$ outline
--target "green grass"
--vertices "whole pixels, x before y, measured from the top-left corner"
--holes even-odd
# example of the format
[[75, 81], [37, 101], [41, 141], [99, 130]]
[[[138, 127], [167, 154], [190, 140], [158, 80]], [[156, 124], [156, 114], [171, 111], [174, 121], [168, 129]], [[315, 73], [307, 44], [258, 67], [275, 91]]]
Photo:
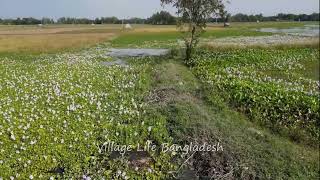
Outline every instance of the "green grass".
[[301, 70], [296, 72], [298, 75], [299, 73], [301, 77], [304, 77], [318, 81], [320, 80], [320, 62], [318, 61], [305, 61], [307, 60], [301, 62], [301, 64], [307, 69], [305, 70]]
[[[212, 93], [212, 89], [199, 82], [197, 78], [181, 62], [172, 60], [167, 60], [153, 65], [155, 68], [153, 84], [154, 92], [159, 92], [160, 89], [165, 92], [166, 96], [158, 102], [150, 106], [151, 112], [157, 112], [167, 119], [168, 123], [167, 127], [175, 143], [182, 144], [187, 144], [191, 142], [205, 143], [212, 143], [220, 142], [224, 148], [224, 152], [216, 154], [214, 153], [197, 153], [188, 161], [192, 162], [177, 174], [181, 177], [189, 178], [194, 177], [195, 172], [203, 178], [220, 178], [224, 175], [229, 174], [226, 178], [245, 179], [316, 179], [318, 175], [319, 159], [319, 155], [316, 149], [295, 144], [284, 138], [279, 137], [268, 130], [260, 127], [251, 122], [248, 118], [241, 114], [236, 112], [228, 107], [217, 93]], [[216, 168], [215, 175], [209, 172], [212, 167]]]
[[[228, 28], [223, 28], [221, 24], [215, 25], [217, 24], [209, 24], [208, 26], [209, 28], [206, 33], [203, 34], [202, 38], [222, 38], [226, 37], [249, 36], [259, 36], [272, 35], [272, 33], [262, 32], [257, 31], [257, 29], [262, 28], [285, 28], [302, 27], [308, 24], [316, 24], [316, 22], [263, 22], [261, 23], [232, 23], [231, 22], [232, 26]], [[181, 32], [173, 31], [165, 31], [165, 28], [162, 28], [162, 26], [158, 26], [161, 30], [161, 32], [127, 32], [123, 33], [117, 38], [112, 41], [112, 45], [116, 47], [173, 47], [177, 45], [177, 40], [182, 38]], [[155, 29], [157, 26], [153, 26]]]
[[146, 42], [160, 41], [164, 41], [164, 42], [177, 39], [182, 36], [177, 32], [136, 32], [132, 33], [128, 32], [130, 33], [125, 33], [120, 36], [112, 41], [112, 45], [116, 47], [128, 46], [133, 45], [138, 45], [142, 44]]
[[[111, 41], [113, 47], [133, 47], [137, 46], [148, 47], [155, 47], [159, 46], [166, 47], [173, 47], [177, 45], [177, 41], [182, 39], [182, 34], [179, 32], [172, 31], [174, 32], [142, 32], [124, 33], [117, 38]], [[220, 28], [213, 30], [209, 30], [203, 34], [202, 38], [218, 38], [238, 36], [259, 36], [270, 35], [273, 33], [268, 33], [260, 32], [253, 30], [245, 28]]]

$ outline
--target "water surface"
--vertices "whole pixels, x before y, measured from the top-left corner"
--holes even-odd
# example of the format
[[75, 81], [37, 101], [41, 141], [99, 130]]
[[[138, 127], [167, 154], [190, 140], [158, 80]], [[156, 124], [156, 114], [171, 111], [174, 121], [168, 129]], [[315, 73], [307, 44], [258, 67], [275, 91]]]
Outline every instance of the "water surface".
[[166, 49], [110, 49], [110, 51], [108, 54], [109, 56], [114, 57], [137, 57], [154, 56], [161, 56], [166, 55], [168, 54], [170, 50]]
[[278, 33], [282, 33], [292, 35], [305, 36], [314, 37], [319, 36], [319, 25], [306, 25], [303, 27], [299, 27], [283, 29], [277, 28], [263, 28], [259, 29], [259, 31], [264, 32]]
[[128, 66], [125, 60], [121, 59], [127, 57], [138, 57], [157, 56], [161, 56], [169, 54], [170, 50], [168, 49], [118, 49], [112, 48], [114, 49], [109, 49], [109, 51], [107, 54], [107, 55], [115, 58], [116, 59], [115, 61], [107, 62], [102, 62], [101, 64], [105, 66], [111, 66], [116, 65], [124, 67]]

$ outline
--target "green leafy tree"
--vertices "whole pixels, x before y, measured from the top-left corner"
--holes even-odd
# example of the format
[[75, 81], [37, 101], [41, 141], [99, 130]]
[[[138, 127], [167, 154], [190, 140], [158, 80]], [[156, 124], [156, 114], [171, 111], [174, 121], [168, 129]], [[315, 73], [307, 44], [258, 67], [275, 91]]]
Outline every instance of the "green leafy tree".
[[54, 24], [54, 20], [49, 18], [44, 18], [46, 17], [42, 18], [41, 23], [44, 24]]
[[148, 23], [156, 25], [166, 25], [175, 24], [176, 22], [176, 18], [170, 14], [171, 13], [164, 11], [160, 11], [162, 12], [158, 12], [154, 14], [149, 18], [148, 19]]
[[186, 59], [187, 63], [191, 63], [192, 55], [195, 48], [199, 42], [200, 37], [205, 31], [207, 21], [211, 16], [219, 14], [225, 9], [224, 2], [223, 0], [161, 0], [162, 5], [168, 5], [170, 4], [177, 9], [177, 13], [180, 17], [178, 22], [178, 26], [179, 26], [184, 35], [184, 39], [186, 47]]

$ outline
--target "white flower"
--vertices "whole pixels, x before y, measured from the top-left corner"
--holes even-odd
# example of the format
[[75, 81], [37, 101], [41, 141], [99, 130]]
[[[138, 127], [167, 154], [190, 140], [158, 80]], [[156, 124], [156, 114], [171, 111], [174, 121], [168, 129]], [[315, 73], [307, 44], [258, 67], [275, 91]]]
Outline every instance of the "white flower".
[[152, 128], [150, 125], [148, 128], [149, 133], [150, 131], [151, 133]]
[[83, 174], [83, 179], [86, 180], [91, 180], [91, 177], [84, 175]]
[[33, 179], [34, 178], [32, 174], [31, 176], [30, 174], [29, 179]]
[[97, 104], [98, 108], [99, 110], [101, 107], [101, 102], [99, 100]]
[[117, 173], [117, 175], [121, 175], [122, 174], [121, 170], [118, 170]]
[[15, 134], [11, 134], [10, 138], [13, 140], [16, 140], [15, 136], [13, 135]]
[[37, 140], [34, 140], [30, 142], [30, 145], [32, 145], [36, 144]]

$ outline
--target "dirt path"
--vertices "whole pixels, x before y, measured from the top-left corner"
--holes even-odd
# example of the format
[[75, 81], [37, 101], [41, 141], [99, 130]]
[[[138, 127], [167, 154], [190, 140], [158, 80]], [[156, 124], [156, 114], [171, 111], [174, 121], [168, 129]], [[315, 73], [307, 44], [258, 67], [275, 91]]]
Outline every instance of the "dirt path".
[[[171, 135], [174, 139], [174, 143], [183, 145], [192, 143], [197, 144], [216, 144], [220, 142], [218, 134], [213, 133], [208, 126], [213, 113], [208, 107], [204, 99], [203, 88], [198, 80], [186, 66], [179, 62], [174, 61], [170, 61], [159, 64], [155, 67], [153, 83], [153, 89], [146, 99], [149, 105], [154, 107], [166, 117], [168, 121], [168, 125], [167, 127]], [[223, 152], [202, 152], [190, 153], [180, 160], [181, 167], [179, 171], [176, 175], [178, 179], [197, 179], [198, 177], [207, 178], [218, 178], [222, 177], [229, 178], [233, 178], [233, 170], [232, 165], [234, 161], [232, 156], [228, 152], [228, 148]]]
[[[213, 90], [203, 85], [193, 74], [191, 70], [178, 60], [161, 60], [155, 64], [153, 70], [152, 89], [145, 100], [152, 111], [161, 113], [166, 119], [168, 123], [167, 128], [175, 144], [183, 145], [192, 143], [203, 144], [215, 144], [220, 143], [223, 148], [223, 152], [202, 152], [190, 153], [178, 160], [179, 170], [175, 174], [178, 179], [197, 179], [201, 178], [212, 179], [258, 179], [300, 177], [313, 177], [318, 164], [313, 160], [319, 158], [314, 150], [303, 147], [292, 143], [288, 140], [277, 136], [264, 129], [258, 127], [243, 115], [229, 108], [218, 95], [210, 93]], [[298, 169], [294, 171], [287, 171], [287, 169]], [[304, 168], [307, 163], [310, 169]]]

